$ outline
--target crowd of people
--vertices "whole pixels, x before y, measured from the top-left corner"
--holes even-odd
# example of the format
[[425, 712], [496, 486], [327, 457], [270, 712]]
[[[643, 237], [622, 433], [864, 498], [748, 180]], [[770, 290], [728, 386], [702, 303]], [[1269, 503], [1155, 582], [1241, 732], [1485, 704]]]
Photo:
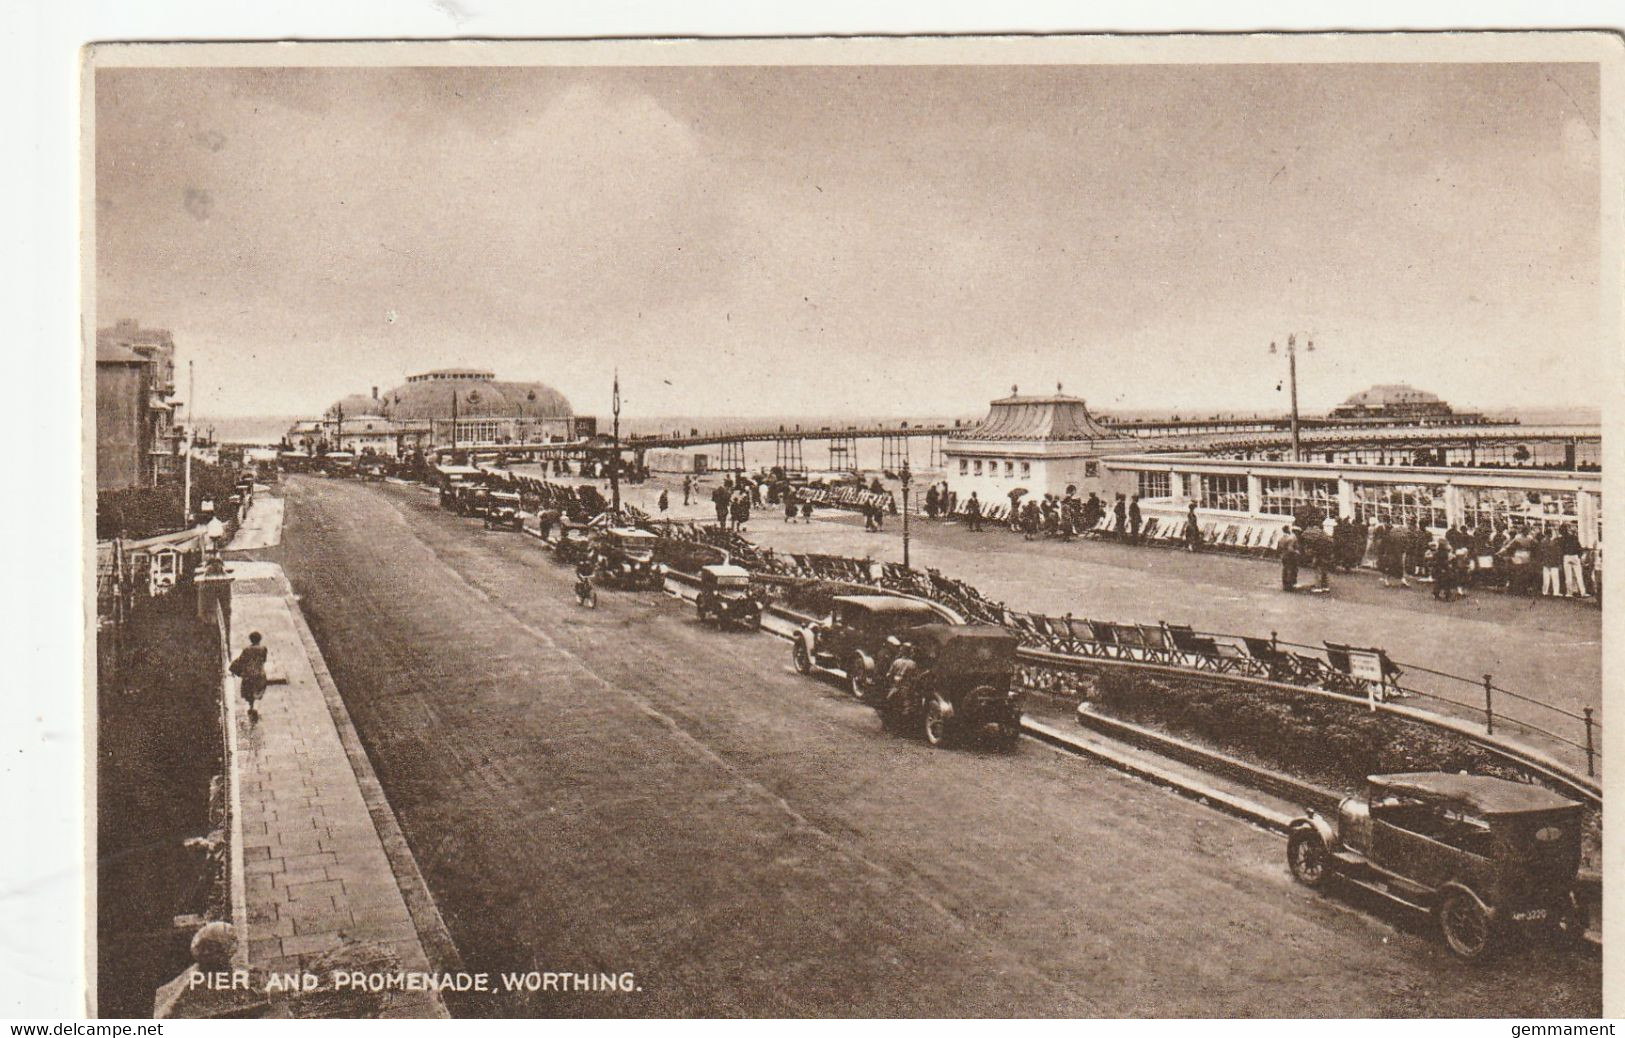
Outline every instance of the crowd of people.
[[1317, 576], [1311, 592], [1327, 592], [1333, 571], [1349, 572], [1371, 557], [1380, 575], [1382, 587], [1411, 587], [1413, 582], [1432, 585], [1433, 598], [1444, 602], [1465, 599], [1469, 588], [1494, 589], [1517, 595], [1601, 599], [1601, 550], [1584, 548], [1572, 524], [1549, 529], [1527, 523], [1515, 526], [1457, 524], [1436, 535], [1416, 519], [1408, 524], [1379, 522], [1374, 526], [1329, 516], [1317, 524], [1301, 518], [1286, 526], [1277, 548], [1280, 556], [1282, 589], [1297, 592], [1299, 567], [1313, 566]]

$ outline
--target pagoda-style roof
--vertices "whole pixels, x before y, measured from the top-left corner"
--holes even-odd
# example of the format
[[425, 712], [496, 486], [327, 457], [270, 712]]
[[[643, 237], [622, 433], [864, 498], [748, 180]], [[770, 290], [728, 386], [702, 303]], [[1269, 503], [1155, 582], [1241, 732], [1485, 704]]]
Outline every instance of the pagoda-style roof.
[[1123, 439], [1123, 435], [1106, 427], [1090, 414], [1084, 399], [1059, 393], [1042, 396], [1020, 396], [1013, 392], [1011, 396], [991, 401], [989, 414], [980, 424], [952, 435], [953, 439], [1023, 441], [1115, 441]]

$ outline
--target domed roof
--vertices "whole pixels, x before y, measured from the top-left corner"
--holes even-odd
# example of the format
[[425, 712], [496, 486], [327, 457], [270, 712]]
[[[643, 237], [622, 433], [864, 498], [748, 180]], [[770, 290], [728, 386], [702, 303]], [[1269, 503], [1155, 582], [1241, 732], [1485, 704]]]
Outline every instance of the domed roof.
[[346, 419], [364, 416], [383, 416], [382, 401], [363, 394], [352, 394], [342, 398], [327, 409], [325, 417], [336, 418], [340, 409]]
[[1345, 402], [1345, 406], [1356, 406], [1379, 407], [1400, 404], [1433, 403], [1440, 402], [1436, 395], [1415, 388], [1406, 384], [1382, 384], [1373, 386], [1353, 395]]
[[540, 382], [497, 381], [487, 372], [453, 370], [429, 373], [413, 377], [406, 383], [391, 390], [382, 397], [383, 414], [396, 421], [451, 418], [453, 397], [456, 393], [456, 410], [459, 418], [497, 417], [502, 418], [538, 418], [571, 416], [573, 412], [568, 400], [558, 391]]

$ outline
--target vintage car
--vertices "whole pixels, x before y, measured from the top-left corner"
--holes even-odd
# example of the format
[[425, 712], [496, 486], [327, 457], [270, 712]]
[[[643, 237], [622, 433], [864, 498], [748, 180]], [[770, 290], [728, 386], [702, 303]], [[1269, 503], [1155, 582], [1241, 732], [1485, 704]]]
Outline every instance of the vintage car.
[[573, 565], [593, 557], [594, 547], [589, 526], [566, 519], [561, 519], [555, 526], [547, 531], [546, 539], [560, 561]]
[[520, 530], [523, 519], [520, 494], [506, 491], [492, 491], [486, 495], [481, 507], [480, 513], [486, 529], [497, 528], [501, 529]]
[[318, 458], [318, 470], [330, 476], [353, 476], [356, 472], [356, 456], [350, 451], [332, 451]]
[[1542, 931], [1561, 940], [1579, 937], [1585, 924], [1573, 891], [1580, 861], [1581, 806], [1543, 787], [1480, 775], [1425, 772], [1370, 776], [1366, 794], [1344, 798], [1332, 820], [1311, 810], [1289, 827], [1288, 864], [1294, 878], [1310, 887], [1321, 887], [1333, 876], [1434, 916], [1451, 951], [1465, 960], [1479, 959], [1515, 934]]
[[752, 590], [749, 571], [741, 567], [723, 564], [704, 565], [699, 569], [700, 589], [695, 603], [700, 621], [713, 620], [719, 628], [729, 624], [753, 630], [760, 628], [763, 604], [757, 594]]
[[598, 532], [594, 538], [593, 545], [598, 579], [601, 584], [628, 589], [661, 587], [665, 579], [652, 558], [657, 537], [648, 531], [627, 527], [609, 527]]
[[362, 480], [369, 481], [383, 481], [386, 474], [385, 463], [380, 459], [367, 457], [358, 462], [357, 473]]
[[919, 731], [930, 746], [939, 747], [972, 734], [991, 731], [1005, 748], [1014, 749], [1021, 734], [1021, 691], [1014, 679], [1018, 638], [1001, 628], [990, 624], [929, 625], [892, 636], [894, 658], [908, 661], [892, 667], [886, 676], [884, 697], [873, 697], [885, 725], [893, 731]]
[[471, 484], [460, 484], [452, 488], [451, 507], [458, 515], [468, 517], [483, 516], [491, 490], [483, 486]]
[[894, 646], [887, 643], [889, 638], [922, 626], [956, 623], [947, 610], [919, 599], [888, 595], [852, 595], [834, 597], [830, 615], [797, 629], [792, 640], [793, 663], [799, 673], [808, 674], [816, 671], [841, 675], [853, 695], [867, 702], [893, 660]]

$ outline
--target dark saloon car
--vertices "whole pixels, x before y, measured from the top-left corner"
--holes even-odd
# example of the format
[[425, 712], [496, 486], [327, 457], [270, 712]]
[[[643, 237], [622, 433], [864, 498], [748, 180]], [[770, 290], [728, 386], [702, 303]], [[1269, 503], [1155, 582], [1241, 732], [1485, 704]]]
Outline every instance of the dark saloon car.
[[1434, 916], [1450, 949], [1462, 959], [1479, 959], [1516, 935], [1542, 932], [1565, 941], [1582, 935], [1584, 924], [1573, 890], [1579, 867], [1582, 806], [1542, 787], [1481, 775], [1426, 772], [1370, 776], [1366, 795], [1344, 798], [1333, 820], [1309, 811], [1289, 829], [1288, 865], [1296, 880], [1317, 888], [1334, 876]]
[[1021, 728], [1021, 692], [1014, 678], [1018, 638], [998, 626], [980, 624], [959, 626], [930, 625], [896, 635], [901, 644], [894, 646], [895, 658], [886, 677], [884, 698], [875, 702], [885, 724], [894, 731], [919, 731], [930, 746], [939, 747], [973, 734], [992, 732], [1004, 747], [1013, 749], [1019, 740]]
[[520, 494], [504, 491], [491, 491], [482, 502], [481, 516], [487, 529], [497, 528], [501, 529], [520, 530], [523, 519]]
[[801, 674], [817, 671], [841, 674], [854, 696], [867, 702], [893, 660], [894, 648], [887, 639], [922, 626], [945, 625], [959, 622], [950, 611], [923, 600], [891, 595], [855, 595], [834, 597], [830, 616], [803, 626], [793, 636], [793, 663]]
[[653, 556], [657, 539], [654, 534], [640, 529], [624, 527], [611, 527], [600, 532], [593, 540], [599, 583], [626, 589], [658, 588], [663, 585], [664, 577], [655, 564]]
[[750, 572], [738, 566], [717, 564], [702, 566], [699, 572], [700, 588], [695, 602], [700, 622], [713, 621], [720, 627], [732, 625], [752, 630], [759, 629], [761, 622], [762, 602], [751, 587]]

